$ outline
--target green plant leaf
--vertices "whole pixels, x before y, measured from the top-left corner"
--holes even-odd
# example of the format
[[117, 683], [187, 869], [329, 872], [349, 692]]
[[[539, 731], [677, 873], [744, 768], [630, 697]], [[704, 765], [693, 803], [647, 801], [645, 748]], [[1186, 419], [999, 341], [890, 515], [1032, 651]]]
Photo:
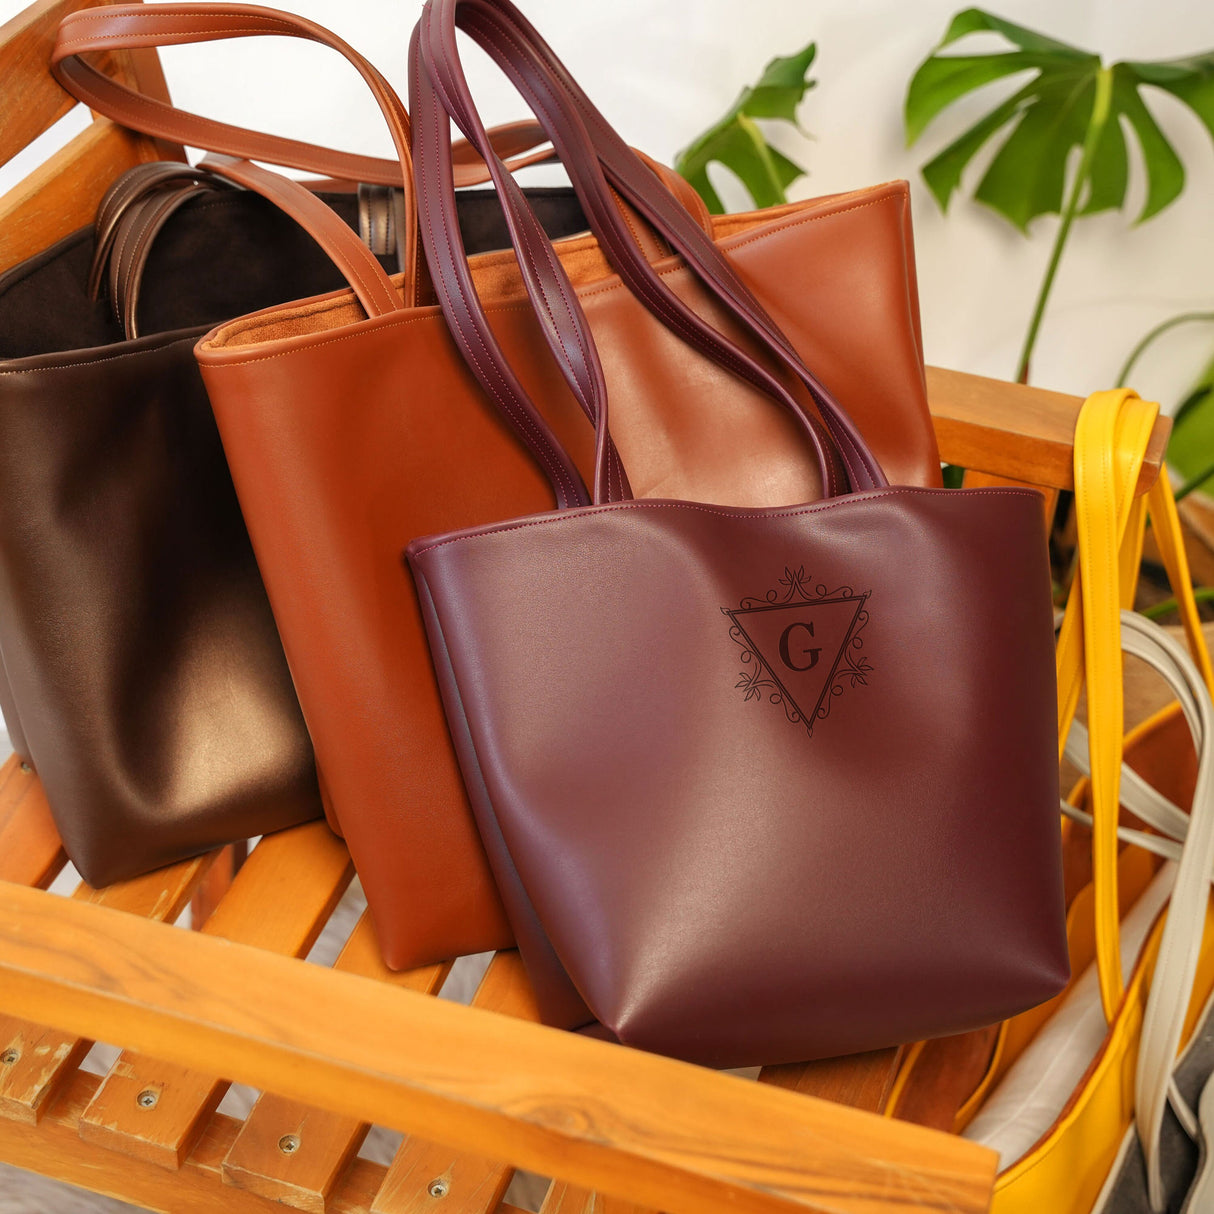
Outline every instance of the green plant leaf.
[[741, 112], [752, 118], [778, 118], [797, 125], [796, 111], [806, 92], [816, 84], [807, 74], [816, 54], [816, 43], [810, 43], [800, 51], [790, 56], [773, 58], [765, 68], [758, 82], [743, 94]]
[[1174, 427], [1169, 442], [1167, 455], [1168, 463], [1184, 480], [1184, 489], [1190, 492], [1198, 488], [1207, 493], [1214, 492], [1214, 388], [1214, 356], [1200, 373], [1174, 416]]
[[726, 113], [677, 156], [674, 168], [695, 187], [713, 213], [723, 213], [724, 207], [708, 177], [708, 165], [720, 162], [740, 179], [758, 208], [786, 202], [786, 188], [806, 171], [769, 144], [755, 120], [777, 119], [797, 125], [796, 111], [806, 92], [815, 85], [808, 73], [816, 53], [816, 44], [811, 43], [796, 54], [772, 59], [754, 85], [744, 89]]
[[[1067, 192], [1069, 161], [1074, 150], [1083, 148], [1093, 121], [1097, 77], [1103, 67], [1099, 56], [1015, 24], [981, 9], [967, 9], [955, 16], [938, 47], [917, 70], [908, 88], [904, 112], [908, 144], [914, 143], [941, 112], [971, 92], [999, 80], [1029, 73], [1029, 78], [923, 166], [924, 178], [945, 211], [974, 155], [1001, 133], [1003, 140], [974, 191], [974, 198], [997, 211], [1023, 231], [1041, 214], [1062, 214]], [[1214, 52], [1162, 62], [1121, 62], [1114, 65], [1110, 108], [1087, 162], [1087, 180], [1077, 213], [1088, 214], [1123, 207], [1130, 177], [1126, 132], [1132, 132], [1139, 146], [1146, 175], [1146, 197], [1139, 223], [1164, 209], [1182, 192], [1185, 180], [1184, 165], [1143, 99], [1146, 86], [1167, 91], [1191, 108], [1214, 138]], [[1012, 48], [979, 55], [943, 54], [944, 49], [973, 34], [996, 34]]]

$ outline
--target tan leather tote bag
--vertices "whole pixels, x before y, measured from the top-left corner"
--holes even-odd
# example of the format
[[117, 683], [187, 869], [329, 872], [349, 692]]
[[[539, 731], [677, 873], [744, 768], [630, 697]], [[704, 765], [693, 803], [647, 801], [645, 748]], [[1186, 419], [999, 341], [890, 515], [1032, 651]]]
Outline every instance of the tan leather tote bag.
[[[360, 871], [388, 963], [400, 967], [505, 944], [512, 938], [461, 786], [414, 592], [401, 566], [401, 549], [413, 537], [551, 508], [551, 476], [565, 485], [564, 501], [586, 496], [581, 477], [593, 464], [594, 431], [550, 358], [523, 293], [516, 258], [510, 251], [474, 258], [472, 271], [498, 339], [568, 459], [560, 469], [541, 469], [466, 366], [469, 356], [454, 340], [414, 262], [391, 284], [351, 281], [351, 290], [265, 311], [213, 330], [197, 349], [240, 501], [313, 740], [322, 782]], [[696, 216], [848, 410], [893, 479], [906, 484], [938, 485], [939, 463], [925, 398], [906, 185], [895, 183], [828, 199], [710, 220], [701, 209]], [[815, 463], [762, 393], [689, 348], [622, 287], [592, 234], [556, 245], [590, 321], [613, 396], [613, 433], [636, 493], [759, 506], [811, 500], [822, 493]], [[250, 6], [169, 5], [110, 7], [64, 23], [54, 55], [76, 96], [127, 125], [199, 146], [209, 138], [172, 111], [135, 98], [72, 56], [117, 46], [158, 45], [261, 33], [309, 36], [306, 22]], [[671, 287], [746, 347], [747, 339], [697, 286], [678, 258], [634, 223], [634, 233]], [[374, 86], [391, 124], [406, 181], [412, 174], [406, 115], [379, 80]], [[220, 150], [258, 157], [252, 145], [229, 142]]]

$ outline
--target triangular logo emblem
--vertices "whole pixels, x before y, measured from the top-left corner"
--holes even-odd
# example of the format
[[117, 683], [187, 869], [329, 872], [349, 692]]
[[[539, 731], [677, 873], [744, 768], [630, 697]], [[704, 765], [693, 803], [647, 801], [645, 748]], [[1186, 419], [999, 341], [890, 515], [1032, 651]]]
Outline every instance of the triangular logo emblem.
[[786, 570], [779, 589], [758, 598], [744, 598], [738, 607], [721, 609], [731, 620], [730, 636], [742, 649], [743, 669], [736, 687], [744, 691], [746, 700], [762, 700], [781, 705], [790, 721], [803, 723], [811, 735], [815, 723], [828, 715], [833, 701], [846, 687], [866, 684], [872, 668], [863, 652], [861, 632], [868, 620], [867, 604], [870, 594], [845, 587], [832, 591], [822, 584], [813, 586], [802, 570]]

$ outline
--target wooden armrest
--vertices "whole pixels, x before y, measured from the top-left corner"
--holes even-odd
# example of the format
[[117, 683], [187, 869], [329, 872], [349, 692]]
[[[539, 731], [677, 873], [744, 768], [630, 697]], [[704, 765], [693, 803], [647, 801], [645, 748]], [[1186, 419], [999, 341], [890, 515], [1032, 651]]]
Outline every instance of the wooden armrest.
[[93, 1038], [141, 1048], [170, 1062], [220, 1075], [439, 1141], [475, 1146], [478, 1151], [676, 1214], [774, 1214], [811, 1209], [870, 1214], [920, 1208], [975, 1214], [987, 1208], [997, 1162], [995, 1154], [964, 1140], [688, 1065], [458, 1005], [204, 934], [183, 935], [182, 929], [0, 882], [0, 966], [6, 1011]]
[[[929, 404], [935, 425], [942, 460], [972, 470], [1048, 488], [1073, 490], [1073, 442], [1075, 426], [1084, 399], [1076, 396], [930, 366], [926, 369]], [[1136, 492], [1145, 493], [1158, 477], [1171, 429], [1171, 419], [1161, 414], [1155, 425]]]

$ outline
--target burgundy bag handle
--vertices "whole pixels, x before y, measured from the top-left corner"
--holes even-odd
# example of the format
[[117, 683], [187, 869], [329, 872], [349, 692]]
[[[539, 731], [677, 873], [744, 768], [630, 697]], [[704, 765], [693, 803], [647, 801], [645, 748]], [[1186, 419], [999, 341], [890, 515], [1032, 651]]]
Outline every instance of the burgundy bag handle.
[[[436, 152], [435, 109], [426, 96], [434, 87], [469, 139], [486, 154], [485, 136], [460, 68], [454, 37], [456, 15], [503, 11], [523, 24], [503, 31], [500, 26], [464, 16], [459, 22], [499, 61], [541, 118], [557, 145], [592, 225], [622, 277], [652, 312], [683, 338], [775, 398], [801, 421], [818, 457], [827, 497], [838, 491], [830, 455], [837, 443], [853, 489], [875, 488], [887, 483], [847, 416], [804, 367], [778, 329], [745, 288], [715, 246], [630, 149], [611, 131], [614, 154], [620, 150], [633, 175], [617, 174], [624, 193], [684, 255], [703, 282], [809, 389], [835, 442], [825, 441], [815, 421], [768, 371], [740, 351], [682, 304], [638, 253], [599, 167], [599, 156], [570, 100], [553, 96], [563, 84], [544, 61], [526, 57], [527, 42], [538, 37], [510, 5], [462, 0], [438, 0], [424, 8], [413, 59], [415, 120], [418, 124], [418, 188], [424, 213], [423, 237], [453, 297], [449, 321], [457, 330], [483, 329], [467, 290], [470, 283], [450, 251], [451, 207], [439, 200], [451, 186], [425, 164]], [[596, 476], [596, 500], [611, 500], [621, 495], [619, 479], [611, 476], [601, 374], [586, 325], [567, 279], [521, 193], [490, 149], [487, 156], [520, 256], [526, 282], [548, 342], [572, 389], [603, 430]], [[442, 239], [432, 239], [430, 216], [436, 217]], [[524, 58], [529, 72], [517, 67]]]
[[[494, 338], [474, 284], [459, 226], [450, 172], [448, 120], [426, 78], [419, 54], [419, 29], [415, 29], [411, 43], [410, 89], [414, 111], [416, 148], [415, 169], [421, 231], [433, 282], [442, 310], [469, 366], [487, 393], [543, 465], [542, 450], [528, 427], [517, 422], [536, 410]], [[511, 175], [490, 160], [489, 167], [496, 183], [524, 283], [543, 334], [578, 403], [596, 428], [594, 501], [628, 498], [629, 490], [605, 426], [605, 389], [601, 369], [585, 319], [557, 255], [529, 205], [518, 206], [509, 194], [521, 191]], [[558, 504], [589, 505], [583, 485], [553, 478]]]
[[430, 65], [446, 100], [465, 107], [472, 105], [459, 63], [454, 33], [457, 21], [485, 47], [525, 96], [552, 135], [562, 124], [570, 146], [561, 152], [576, 189], [581, 178], [583, 206], [609, 256], [627, 282], [627, 260], [656, 293], [652, 295], [638, 281], [633, 287], [645, 302], [696, 347], [781, 400], [782, 388], [769, 380], [764, 369], [720, 337], [676, 297], [648, 267], [640, 265], [613, 209], [604, 205], [610, 196], [601, 169], [607, 169], [613, 186], [640, 209], [684, 256], [693, 270], [747, 328], [808, 388], [835, 440], [856, 489], [885, 485], [885, 478], [849, 418], [804, 365], [782, 333], [710, 239], [706, 240], [664, 191], [655, 189], [653, 178], [588, 99], [544, 40], [509, 0], [434, 0], [433, 13], [423, 12], [423, 52], [432, 51]]

